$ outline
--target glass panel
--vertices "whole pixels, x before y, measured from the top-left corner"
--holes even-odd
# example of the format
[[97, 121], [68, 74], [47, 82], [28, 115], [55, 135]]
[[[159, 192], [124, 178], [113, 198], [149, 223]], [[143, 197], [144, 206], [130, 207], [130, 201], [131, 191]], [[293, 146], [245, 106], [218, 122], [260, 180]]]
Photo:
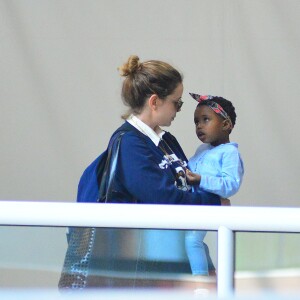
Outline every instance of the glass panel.
[[[212, 276], [192, 276], [191, 270], [185, 247], [185, 239], [186, 231], [180, 230], [110, 229], [98, 228], [96, 235], [93, 255], [89, 267], [87, 286], [95, 287], [118, 287], [141, 288], [147, 287], [166, 288], [182, 288], [188, 290], [199, 290], [216, 291], [216, 278]], [[1, 240], [0, 255], [0, 288], [57, 288], [62, 273], [66, 252], [68, 248], [67, 235], [67, 228], [12, 226], [1, 226], [0, 231]], [[267, 290], [281, 290], [288, 291], [299, 290], [298, 286], [300, 281], [300, 257], [298, 253], [300, 242], [300, 234], [254, 233], [236, 233], [236, 261], [235, 284], [237, 292], [253, 292]], [[213, 263], [216, 267], [216, 248], [217, 234], [213, 232], [208, 232], [204, 240], [208, 246]], [[81, 228], [81, 241], [92, 232], [90, 228]], [[81, 258], [80, 263], [77, 268], [84, 267], [88, 257]], [[84, 249], [80, 248], [77, 253], [81, 254]], [[76, 274], [81, 276], [84, 272]], [[76, 270], [76, 265], [72, 270]]]
[[256, 233], [252, 232], [242, 233], [236, 233], [236, 265], [235, 284], [237, 291], [250, 292], [254, 292], [260, 290], [287, 291], [286, 292], [299, 291], [300, 273], [300, 258], [299, 253], [300, 235], [295, 233]]
[[[142, 288], [146, 287], [169, 288], [182, 288], [192, 290], [199, 288], [216, 291], [216, 278], [212, 276], [192, 276], [189, 262], [185, 248], [185, 230], [162, 230], [87, 228], [61, 228], [39, 227], [3, 226], [0, 229], [1, 242], [0, 253], [0, 288], [15, 287], [30, 287], [37, 288], [44, 287], [57, 289], [59, 281], [61, 287], [117, 287]], [[216, 257], [216, 234], [211, 232], [205, 238], [210, 247], [212, 259], [215, 265]], [[64, 260], [67, 252], [69, 260]]]
[[30, 287], [34, 288], [41, 287], [57, 287], [57, 285], [63, 262], [66, 246], [66, 228], [60, 228], [36, 227], [0, 226], [1, 245], [0, 250], [0, 288], [15, 287], [21, 288]]

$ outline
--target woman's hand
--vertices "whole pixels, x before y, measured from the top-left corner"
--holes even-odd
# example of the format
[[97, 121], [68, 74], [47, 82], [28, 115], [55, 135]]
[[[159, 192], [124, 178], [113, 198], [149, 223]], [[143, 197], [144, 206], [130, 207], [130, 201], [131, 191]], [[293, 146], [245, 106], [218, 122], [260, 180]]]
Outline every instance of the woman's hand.
[[231, 206], [231, 203], [229, 199], [225, 198], [221, 198], [221, 206]]

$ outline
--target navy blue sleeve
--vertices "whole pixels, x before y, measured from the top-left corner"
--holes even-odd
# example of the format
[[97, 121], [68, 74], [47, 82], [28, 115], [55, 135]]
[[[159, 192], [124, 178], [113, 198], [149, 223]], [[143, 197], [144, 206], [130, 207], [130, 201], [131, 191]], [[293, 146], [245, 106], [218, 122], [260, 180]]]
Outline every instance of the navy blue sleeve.
[[174, 177], [169, 169], [162, 169], [158, 166], [159, 162], [155, 148], [151, 148], [141, 137], [133, 133], [126, 133], [123, 137], [121, 143], [119, 156], [117, 177], [129, 194], [136, 198], [138, 203], [151, 204], [187, 204], [220, 205], [220, 200], [219, 196], [207, 192], [197, 193], [193, 193], [186, 191], [179, 190], [174, 184]]

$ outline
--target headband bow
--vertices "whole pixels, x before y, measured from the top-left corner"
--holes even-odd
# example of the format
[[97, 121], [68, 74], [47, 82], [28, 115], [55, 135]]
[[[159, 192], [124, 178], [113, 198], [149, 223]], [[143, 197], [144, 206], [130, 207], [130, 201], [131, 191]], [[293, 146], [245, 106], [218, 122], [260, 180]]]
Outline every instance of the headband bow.
[[[222, 107], [222, 106], [212, 100], [216, 97], [215, 96], [209, 95], [201, 95], [193, 93], [189, 93], [191, 97], [195, 99], [196, 101], [200, 103], [206, 100], [209, 100], [209, 102], [207, 102], [207, 106], [209, 106], [215, 113], [219, 115], [225, 119], [229, 120], [231, 124], [232, 124], [230, 117], [228, 115]], [[234, 127], [232, 125], [230, 126]]]

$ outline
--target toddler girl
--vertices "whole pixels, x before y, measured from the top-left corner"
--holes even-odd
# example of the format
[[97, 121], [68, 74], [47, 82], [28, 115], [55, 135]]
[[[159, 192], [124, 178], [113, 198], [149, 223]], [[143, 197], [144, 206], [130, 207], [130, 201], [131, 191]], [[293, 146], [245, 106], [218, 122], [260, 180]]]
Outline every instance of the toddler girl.
[[[193, 98], [199, 102], [194, 113], [194, 121], [196, 128], [196, 135], [202, 143], [197, 149], [195, 154], [189, 161], [188, 166], [189, 170], [185, 171], [189, 182], [193, 187], [193, 192], [206, 191], [219, 195], [222, 198], [227, 198], [237, 193], [241, 185], [244, 172], [243, 163], [239, 152], [237, 143], [230, 142], [229, 136], [235, 124], [236, 116], [235, 109], [231, 102], [221, 97], [208, 95], [201, 95], [190, 93]], [[188, 231], [185, 236], [185, 245], [191, 268], [193, 275], [208, 275], [214, 272], [215, 269], [209, 255], [207, 246], [203, 241], [207, 231]]]

